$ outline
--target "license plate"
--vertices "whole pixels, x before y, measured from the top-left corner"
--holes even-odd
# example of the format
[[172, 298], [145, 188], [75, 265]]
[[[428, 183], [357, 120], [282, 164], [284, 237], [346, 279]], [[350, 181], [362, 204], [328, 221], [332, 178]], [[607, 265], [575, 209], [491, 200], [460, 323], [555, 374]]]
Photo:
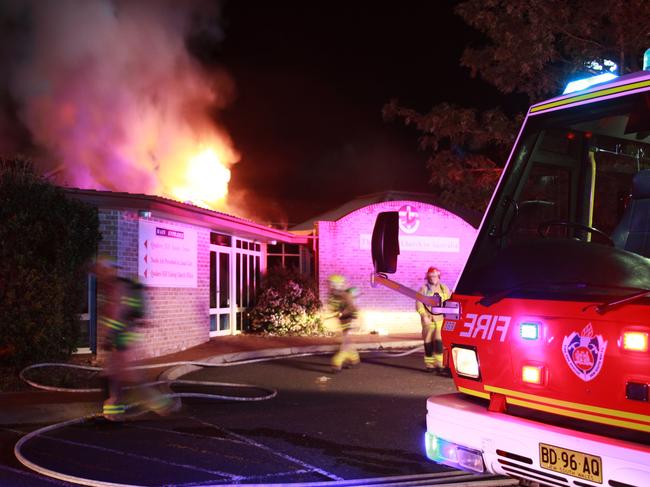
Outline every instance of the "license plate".
[[597, 483], [602, 483], [602, 461], [600, 457], [543, 443], [539, 443], [539, 448], [540, 466], [545, 469], [550, 470]]

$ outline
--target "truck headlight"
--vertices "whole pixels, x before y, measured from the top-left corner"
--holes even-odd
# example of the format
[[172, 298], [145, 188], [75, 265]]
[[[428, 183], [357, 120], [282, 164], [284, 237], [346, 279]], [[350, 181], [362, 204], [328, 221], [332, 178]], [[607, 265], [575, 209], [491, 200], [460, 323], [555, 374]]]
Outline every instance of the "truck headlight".
[[451, 349], [453, 362], [457, 373], [460, 376], [475, 379], [479, 379], [480, 375], [480, 369], [476, 349], [473, 347], [469, 347], [456, 345], [452, 345]]

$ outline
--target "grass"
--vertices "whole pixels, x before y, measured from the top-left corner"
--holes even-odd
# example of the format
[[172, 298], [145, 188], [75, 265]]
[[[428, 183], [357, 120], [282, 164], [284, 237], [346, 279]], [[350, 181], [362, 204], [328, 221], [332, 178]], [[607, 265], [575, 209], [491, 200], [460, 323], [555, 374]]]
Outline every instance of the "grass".
[[21, 380], [18, 375], [20, 370], [13, 367], [0, 366], [0, 392], [15, 392], [24, 391], [32, 389], [29, 385]]
[[[25, 375], [29, 380], [51, 386], [73, 388], [90, 388], [101, 387], [101, 380], [98, 376], [98, 372], [58, 367], [48, 367], [29, 370]], [[0, 392], [19, 392], [36, 390], [31, 386], [19, 378], [19, 374], [23, 367], [4, 366], [0, 366]], [[88, 355], [73, 355], [67, 363], [82, 365], [92, 365], [92, 356]]]

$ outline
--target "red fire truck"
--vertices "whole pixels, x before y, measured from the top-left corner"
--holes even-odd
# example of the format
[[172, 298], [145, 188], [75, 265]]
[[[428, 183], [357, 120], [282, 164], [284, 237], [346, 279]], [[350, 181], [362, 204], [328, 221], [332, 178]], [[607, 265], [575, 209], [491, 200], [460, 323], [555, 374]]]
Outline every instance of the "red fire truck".
[[398, 249], [397, 214], [379, 214], [373, 235], [374, 280], [425, 302], [434, 313], [445, 313], [442, 335], [446, 359], [458, 392], [427, 399], [426, 453], [431, 460], [471, 471], [500, 473], [550, 486], [650, 487], [650, 346], [650, 70], [625, 76], [534, 105], [529, 110], [480, 227], [477, 239], [450, 301], [440, 304], [387, 279], [385, 273], [395, 271]]

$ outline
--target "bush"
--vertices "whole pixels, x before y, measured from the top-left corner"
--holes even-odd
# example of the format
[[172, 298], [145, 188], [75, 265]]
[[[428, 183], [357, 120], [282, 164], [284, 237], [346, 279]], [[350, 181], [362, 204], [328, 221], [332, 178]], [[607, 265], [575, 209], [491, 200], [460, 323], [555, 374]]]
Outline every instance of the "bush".
[[274, 268], [264, 279], [256, 304], [249, 314], [251, 331], [258, 332], [264, 332], [275, 335], [314, 335], [323, 333], [323, 325], [319, 315], [321, 303], [318, 298], [314, 282], [292, 270], [287, 270], [280, 268]]
[[0, 363], [20, 365], [31, 362], [65, 359], [74, 351], [79, 331], [78, 315], [81, 311], [85, 300], [84, 287], [86, 276], [85, 263], [95, 254], [100, 237], [97, 213], [95, 209], [80, 202], [67, 198], [63, 190], [36, 174], [31, 163], [22, 159], [0, 159]]

